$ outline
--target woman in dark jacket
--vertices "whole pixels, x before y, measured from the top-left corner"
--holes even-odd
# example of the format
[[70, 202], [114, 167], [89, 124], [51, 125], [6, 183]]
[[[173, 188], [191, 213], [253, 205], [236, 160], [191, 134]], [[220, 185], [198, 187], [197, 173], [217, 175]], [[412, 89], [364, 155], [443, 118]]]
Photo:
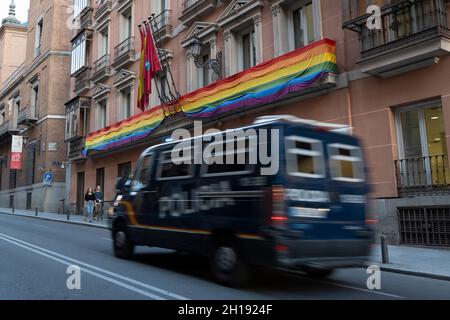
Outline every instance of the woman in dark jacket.
[[[89, 220], [89, 223], [92, 223], [93, 215], [94, 211], [95, 193], [93, 192], [93, 188], [89, 187], [85, 195], [85, 199], [87, 212], [86, 213]], [[85, 215], [84, 221], [86, 221], [86, 217]]]

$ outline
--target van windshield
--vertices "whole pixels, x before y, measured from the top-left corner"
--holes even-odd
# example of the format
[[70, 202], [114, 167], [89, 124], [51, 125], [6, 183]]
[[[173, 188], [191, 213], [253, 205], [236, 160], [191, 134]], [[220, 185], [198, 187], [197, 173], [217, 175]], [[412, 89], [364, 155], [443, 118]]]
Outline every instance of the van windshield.
[[364, 170], [362, 157], [362, 153], [361, 149], [357, 146], [348, 145], [340, 144], [330, 144], [328, 147], [329, 158], [331, 175], [333, 180], [349, 182], [363, 182], [365, 178], [364, 175]]

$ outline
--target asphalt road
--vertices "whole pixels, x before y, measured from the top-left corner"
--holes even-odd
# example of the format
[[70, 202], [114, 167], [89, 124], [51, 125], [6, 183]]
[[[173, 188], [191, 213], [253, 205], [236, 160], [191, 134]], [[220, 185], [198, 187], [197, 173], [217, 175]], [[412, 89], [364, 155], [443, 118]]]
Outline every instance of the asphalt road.
[[[258, 275], [257, 279], [244, 288], [234, 289], [221, 286], [212, 281], [206, 260], [193, 256], [177, 254], [171, 251], [154, 248], [137, 248], [135, 260], [129, 261], [120, 260], [113, 256], [109, 230], [15, 216], [0, 214], [0, 299], [78, 299], [89, 300], [118, 299], [122, 300], [135, 299], [222, 299], [226, 300], [255, 299], [269, 300], [282, 299], [377, 299], [450, 299], [450, 282], [385, 272], [381, 274], [381, 290], [370, 290], [365, 286], [368, 276], [365, 269], [341, 269], [329, 279], [324, 281], [313, 280], [301, 274], [271, 272]], [[69, 276], [67, 269], [71, 264], [81, 268], [81, 290], [69, 290], [66, 283]]]

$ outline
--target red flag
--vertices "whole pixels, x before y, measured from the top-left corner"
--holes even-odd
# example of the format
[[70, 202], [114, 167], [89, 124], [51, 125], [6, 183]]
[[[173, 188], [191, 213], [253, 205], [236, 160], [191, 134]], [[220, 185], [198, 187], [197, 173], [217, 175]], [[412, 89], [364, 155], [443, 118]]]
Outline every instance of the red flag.
[[145, 68], [146, 63], [147, 41], [147, 37], [144, 30], [140, 27], [141, 43], [140, 69], [139, 83], [138, 92], [138, 107], [141, 111], [145, 111], [146, 106], [148, 106], [148, 100], [149, 100], [146, 88], [147, 88], [146, 83], [146, 66]]
[[146, 74], [147, 78], [146, 89], [147, 94], [150, 95], [152, 91], [151, 88], [152, 80], [162, 68], [159, 58], [158, 52], [155, 43], [149, 22], [146, 26], [147, 41], [147, 45]]

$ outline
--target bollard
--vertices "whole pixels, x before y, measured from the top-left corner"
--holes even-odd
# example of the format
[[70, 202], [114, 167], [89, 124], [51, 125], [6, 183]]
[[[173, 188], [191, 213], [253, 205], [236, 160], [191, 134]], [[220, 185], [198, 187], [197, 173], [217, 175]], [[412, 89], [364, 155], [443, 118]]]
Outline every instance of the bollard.
[[381, 235], [381, 246], [382, 262], [386, 264], [387, 263], [389, 263], [389, 256], [388, 247], [385, 235]]
[[67, 221], [70, 221], [70, 210], [71, 209], [67, 210]]
[[38, 214], [38, 208], [35, 208], [35, 215], [37, 218]]

